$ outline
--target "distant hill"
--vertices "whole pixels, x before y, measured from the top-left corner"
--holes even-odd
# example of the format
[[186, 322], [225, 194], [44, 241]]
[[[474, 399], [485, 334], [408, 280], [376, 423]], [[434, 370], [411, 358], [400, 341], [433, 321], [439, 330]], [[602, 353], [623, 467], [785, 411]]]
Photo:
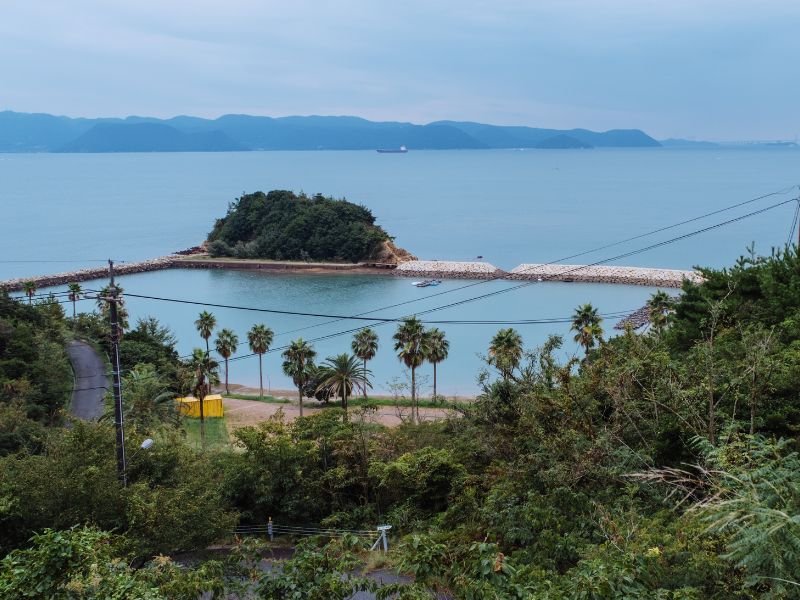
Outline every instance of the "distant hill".
[[126, 118], [90, 119], [0, 111], [0, 152], [139, 152], [267, 150], [367, 150], [405, 146], [411, 149], [487, 149], [557, 147], [658, 147], [659, 142], [638, 129], [597, 132], [584, 129], [561, 130], [514, 126], [499, 126], [471, 122], [439, 121], [424, 125], [400, 122], [375, 122], [348, 116], [304, 116], [273, 118], [244, 115], [226, 115], [213, 120], [181, 115], [168, 119], [132, 116]]
[[164, 124], [143, 122], [126, 124], [114, 123], [98, 123], [74, 140], [57, 149], [56, 152], [94, 152], [98, 153], [121, 152], [184, 152], [189, 151], [202, 152], [246, 150], [244, 146], [232, 140], [224, 132], [217, 131], [186, 133]]
[[596, 132], [584, 129], [560, 130], [536, 128], [520, 126], [499, 126], [470, 122], [440, 121], [432, 124], [439, 124], [455, 127], [467, 133], [490, 148], [536, 148], [544, 141], [560, 135], [565, 135], [589, 146], [598, 147], [659, 147], [660, 143], [640, 130], [611, 130], [604, 132]]
[[537, 144], [536, 148], [543, 149], [586, 149], [594, 147], [587, 143], [581, 141], [571, 136], [564, 134], [560, 134], [546, 139]]

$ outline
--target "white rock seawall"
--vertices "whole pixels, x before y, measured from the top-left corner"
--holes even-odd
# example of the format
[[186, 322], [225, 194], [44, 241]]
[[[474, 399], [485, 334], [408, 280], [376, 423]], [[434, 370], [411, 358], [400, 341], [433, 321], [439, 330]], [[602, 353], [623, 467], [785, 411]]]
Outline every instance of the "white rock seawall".
[[591, 266], [554, 264], [522, 264], [515, 268], [507, 275], [507, 279], [526, 280], [591, 282], [680, 288], [685, 279], [699, 284], [703, 281], [702, 276], [694, 271], [666, 269], [600, 265]]
[[417, 260], [400, 263], [394, 271], [396, 275], [426, 278], [469, 279], [489, 279], [503, 277], [507, 274], [493, 265], [485, 262], [428, 261]]

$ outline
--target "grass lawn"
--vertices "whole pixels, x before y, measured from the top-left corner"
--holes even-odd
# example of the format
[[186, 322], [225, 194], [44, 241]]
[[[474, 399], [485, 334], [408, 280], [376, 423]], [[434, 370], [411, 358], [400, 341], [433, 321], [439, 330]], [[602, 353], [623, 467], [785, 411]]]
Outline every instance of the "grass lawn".
[[[205, 421], [205, 430], [206, 448], [223, 448], [229, 446], [229, 438], [224, 418], [207, 418]], [[198, 449], [202, 448], [201, 433], [201, 423], [199, 419], [195, 418], [184, 418], [182, 423], [187, 435], [187, 440], [189, 444]]]

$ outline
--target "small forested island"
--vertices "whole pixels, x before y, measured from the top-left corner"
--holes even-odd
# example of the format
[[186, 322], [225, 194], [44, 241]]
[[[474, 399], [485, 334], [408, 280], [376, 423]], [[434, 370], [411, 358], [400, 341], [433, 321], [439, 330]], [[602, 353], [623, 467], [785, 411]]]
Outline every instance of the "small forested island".
[[267, 193], [259, 192], [244, 195], [229, 205], [227, 214], [216, 222], [208, 238], [208, 252], [213, 257], [229, 257], [253, 259], [330, 261], [354, 263], [377, 258], [390, 236], [381, 227], [375, 224], [375, 218], [367, 207], [344, 200], [320, 195], [309, 196], [284, 190], [274, 190]]

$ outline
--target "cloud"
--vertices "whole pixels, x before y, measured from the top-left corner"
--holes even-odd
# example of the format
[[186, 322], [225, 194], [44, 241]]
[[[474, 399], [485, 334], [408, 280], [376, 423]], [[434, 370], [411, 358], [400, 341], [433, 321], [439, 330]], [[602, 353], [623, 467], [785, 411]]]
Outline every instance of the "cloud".
[[658, 136], [678, 135], [720, 138], [774, 138], [794, 135], [798, 86], [792, 76], [794, 57], [800, 55], [800, 40], [792, 26], [800, 15], [800, 3], [776, 1], [757, 6], [729, 0], [584, 0], [426, 1], [384, 2], [362, 0], [277, 2], [259, 0], [131, 1], [72, 0], [17, 3], [5, 7], [0, 22], [2, 108], [92, 116], [136, 114], [167, 116], [184, 113], [212, 116], [232, 112], [268, 114], [356, 114], [371, 118], [423, 121], [453, 118], [547, 126], [605, 128], [637, 125]]

